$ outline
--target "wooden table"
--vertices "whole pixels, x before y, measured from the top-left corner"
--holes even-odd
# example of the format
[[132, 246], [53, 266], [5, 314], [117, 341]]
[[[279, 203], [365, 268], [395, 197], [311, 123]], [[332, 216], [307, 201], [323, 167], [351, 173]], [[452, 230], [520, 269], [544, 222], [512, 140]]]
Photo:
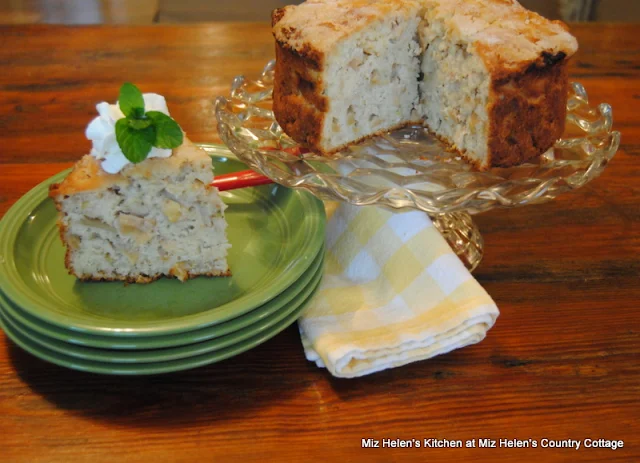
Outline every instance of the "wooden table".
[[[608, 102], [614, 107], [615, 127], [622, 131], [623, 146], [601, 177], [580, 190], [543, 205], [493, 211], [476, 217], [486, 242], [486, 257], [475, 275], [499, 305], [502, 315], [484, 342], [434, 359], [355, 380], [337, 380], [305, 360], [295, 326], [260, 347], [221, 363], [177, 374], [138, 378], [97, 376], [59, 368], [32, 357], [0, 335], [0, 460], [4, 462], [247, 461], [487, 461], [560, 461], [625, 462], [640, 461], [640, 262], [640, 25], [625, 26], [587, 25], [574, 27], [582, 48], [572, 65], [573, 78], [584, 83], [593, 102]], [[233, 75], [256, 74], [274, 53], [267, 24], [215, 24], [198, 26], [118, 27], [69, 27], [23, 26], [0, 28], [0, 215], [34, 185], [67, 167], [90, 148], [82, 133], [100, 100], [115, 100], [120, 83], [128, 81], [167, 96], [173, 114], [194, 141], [218, 141], [213, 110], [214, 96], [227, 93]], [[624, 447], [618, 450], [568, 449], [362, 449], [362, 438], [529, 439], [624, 439]]]

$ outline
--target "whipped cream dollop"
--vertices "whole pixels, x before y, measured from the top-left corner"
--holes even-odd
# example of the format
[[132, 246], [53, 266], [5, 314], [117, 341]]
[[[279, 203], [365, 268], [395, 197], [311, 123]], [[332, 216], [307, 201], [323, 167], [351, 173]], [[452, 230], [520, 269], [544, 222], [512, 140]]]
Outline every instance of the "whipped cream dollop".
[[[119, 173], [127, 165], [132, 163], [124, 155], [116, 140], [115, 127], [116, 121], [125, 117], [118, 104], [110, 104], [106, 102], [102, 102], [95, 107], [100, 115], [90, 122], [85, 132], [86, 136], [93, 144], [90, 154], [99, 160], [104, 171], [111, 174]], [[145, 93], [143, 97], [146, 111], [158, 111], [170, 116], [164, 96], [152, 93]], [[164, 149], [153, 147], [146, 158], [158, 157], [163, 159], [172, 155], [172, 149]]]

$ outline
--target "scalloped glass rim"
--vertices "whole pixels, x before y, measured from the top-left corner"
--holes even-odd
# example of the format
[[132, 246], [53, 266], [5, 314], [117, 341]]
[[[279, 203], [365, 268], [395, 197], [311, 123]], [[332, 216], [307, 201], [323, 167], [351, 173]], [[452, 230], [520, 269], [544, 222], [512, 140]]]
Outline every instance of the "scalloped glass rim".
[[580, 83], [571, 83], [565, 135], [549, 151], [534, 161], [510, 168], [494, 168], [484, 172], [475, 171], [459, 155], [448, 151], [445, 145], [434, 137], [422, 126], [411, 126], [382, 135], [351, 146], [328, 158], [310, 153], [300, 154], [299, 145], [285, 134], [276, 121], [271, 110], [273, 77], [275, 61], [270, 61], [257, 80], [249, 80], [240, 75], [233, 80], [230, 98], [218, 97], [215, 102], [218, 130], [223, 141], [239, 158], [253, 169], [290, 188], [303, 188], [323, 199], [344, 201], [357, 205], [377, 204], [398, 208], [416, 208], [432, 214], [463, 211], [475, 214], [496, 207], [513, 207], [549, 201], [564, 192], [578, 188], [597, 177], [617, 151], [620, 143], [620, 133], [612, 130], [613, 120], [611, 105], [590, 106], [586, 90]]

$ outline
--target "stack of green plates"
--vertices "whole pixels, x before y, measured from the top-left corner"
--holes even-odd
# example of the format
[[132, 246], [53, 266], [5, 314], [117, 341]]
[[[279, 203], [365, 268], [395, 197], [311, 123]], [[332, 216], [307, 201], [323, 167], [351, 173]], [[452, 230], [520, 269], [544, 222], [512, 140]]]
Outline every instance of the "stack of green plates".
[[[80, 282], [68, 274], [64, 266], [64, 250], [58, 234], [54, 204], [47, 196], [49, 184], [60, 181], [68, 172], [64, 172], [39, 185], [19, 200], [0, 222], [0, 324], [8, 337], [25, 350], [45, 360], [74, 369], [109, 374], [153, 374], [182, 370], [216, 362], [236, 355], [261, 344], [295, 322], [313, 296], [322, 276], [325, 217], [322, 203], [310, 194], [273, 185], [237, 190], [221, 193], [227, 206], [228, 238], [232, 245], [228, 260], [234, 276], [225, 278], [197, 278], [184, 283], [171, 279], [162, 279], [147, 285], [126, 285], [120, 282]], [[216, 173], [220, 174], [247, 169], [220, 147], [204, 146], [211, 154]]]

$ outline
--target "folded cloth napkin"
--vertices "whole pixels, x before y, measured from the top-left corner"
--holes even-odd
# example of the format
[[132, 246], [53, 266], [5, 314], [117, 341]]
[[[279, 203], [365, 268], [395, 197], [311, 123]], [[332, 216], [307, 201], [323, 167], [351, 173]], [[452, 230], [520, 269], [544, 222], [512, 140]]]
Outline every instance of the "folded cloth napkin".
[[298, 322], [306, 358], [338, 377], [356, 377], [422, 360], [482, 341], [500, 313], [493, 300], [473, 277], [434, 226], [426, 213], [418, 211], [395, 212], [376, 206], [360, 207], [342, 203], [337, 208], [327, 224], [325, 273], [318, 292]]

